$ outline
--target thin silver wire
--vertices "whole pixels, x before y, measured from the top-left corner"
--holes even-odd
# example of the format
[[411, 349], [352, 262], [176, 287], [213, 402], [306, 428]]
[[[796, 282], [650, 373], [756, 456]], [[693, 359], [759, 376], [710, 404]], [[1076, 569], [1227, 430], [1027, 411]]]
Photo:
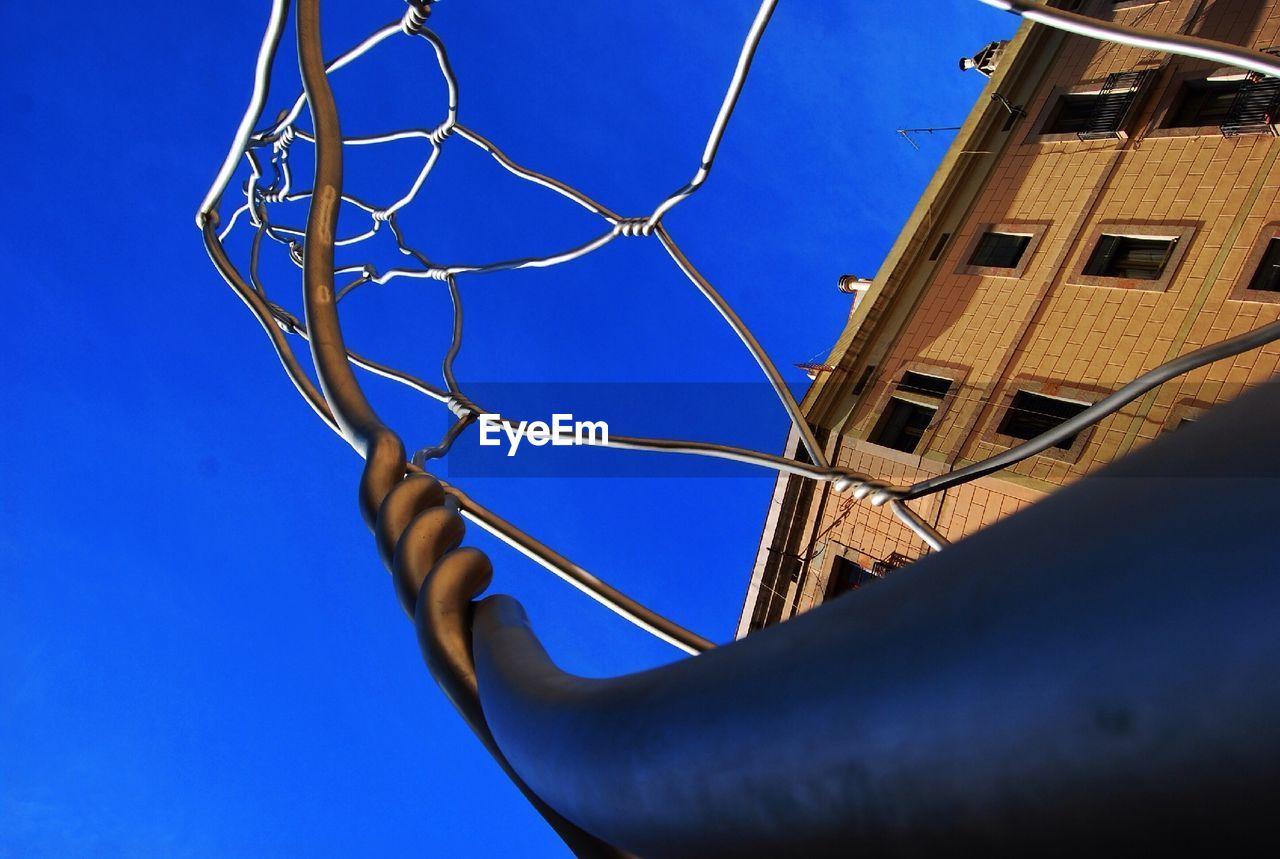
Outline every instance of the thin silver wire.
[[714, 159], [728, 126], [729, 121], [746, 82], [749, 71], [757, 49], [776, 6], [777, 0], [765, 0], [758, 8], [739, 55], [727, 92], [723, 99], [702, 154], [700, 165], [691, 181], [659, 204], [647, 220], [646, 227], [653, 230], [672, 208], [689, 197], [705, 184], [713, 165]]
[[273, 0], [272, 8], [257, 57], [251, 98], [234, 137], [232, 144], [210, 188], [201, 203], [196, 216], [196, 228], [202, 228], [206, 217], [217, 208], [220, 198], [235, 172], [236, 166], [247, 149], [254, 126], [262, 112], [269, 90], [271, 73], [277, 48], [282, 35], [288, 8], [288, 0]]

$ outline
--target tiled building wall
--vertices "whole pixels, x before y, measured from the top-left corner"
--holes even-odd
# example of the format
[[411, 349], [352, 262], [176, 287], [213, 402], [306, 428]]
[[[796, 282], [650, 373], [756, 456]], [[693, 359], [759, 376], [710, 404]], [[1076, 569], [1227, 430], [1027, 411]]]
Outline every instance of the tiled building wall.
[[[1268, 134], [1225, 139], [1214, 128], [1201, 134], [1160, 129], [1160, 120], [1186, 75], [1201, 76], [1216, 66], [1073, 37], [1066, 43], [988, 185], [956, 235], [912, 319], [852, 415], [839, 453], [841, 464], [899, 485], [998, 453], [1009, 445], [991, 435], [1010, 393], [1019, 387], [1037, 387], [1045, 393], [1104, 394], [1169, 359], [1280, 318], [1280, 303], [1240, 299], [1237, 288], [1251, 276], [1257, 247], [1275, 233], [1280, 217], [1280, 140]], [[1271, 377], [1280, 362], [1280, 345], [1272, 344], [1168, 382], [1091, 430], [1075, 461], [1041, 454], [1015, 467], [1012, 482], [987, 480], [948, 491], [945, 498], [916, 501], [915, 508], [952, 540], [1006, 515], [1055, 485], [1063, 484], [1157, 436], [1189, 408], [1234, 398], [1242, 386]], [[1146, 4], [1091, 1], [1083, 11], [1162, 31], [1179, 31], [1265, 48], [1280, 44], [1280, 4], [1271, 0], [1169, 0]], [[1102, 224], [1167, 225], [1190, 231], [1177, 268], [1164, 291], [1080, 284], [1080, 272]], [[1120, 140], [1043, 139], [1037, 132], [1042, 118], [1062, 91], [1097, 89], [1109, 73], [1147, 68], [1159, 71], [1127, 122], [1128, 137]], [[865, 442], [902, 370], [923, 365], [950, 368], [958, 387], [912, 456], [887, 451]], [[814, 552], [838, 551], [861, 562], [899, 552], [917, 558], [926, 548], [886, 511], [836, 498], [827, 503], [818, 533], [827, 535]], [[987, 225], [1012, 223], [1039, 231], [1032, 258], [1017, 278], [965, 272], [973, 243]], [[807, 585], [800, 609], [821, 600], [825, 577], [815, 575]]]

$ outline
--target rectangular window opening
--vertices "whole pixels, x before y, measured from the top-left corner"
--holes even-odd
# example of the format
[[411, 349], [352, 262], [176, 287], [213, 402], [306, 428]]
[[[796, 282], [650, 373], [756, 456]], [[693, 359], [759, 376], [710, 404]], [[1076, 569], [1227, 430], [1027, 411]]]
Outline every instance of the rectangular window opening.
[[1005, 233], [988, 231], [984, 233], [978, 242], [967, 264], [974, 266], [1016, 269], [1032, 238], [1030, 234]]
[[908, 453], [914, 452], [937, 411], [936, 407], [930, 407], [895, 397], [891, 397], [885, 410], [872, 433], [870, 439], [872, 443]]
[[1060, 97], [1050, 117], [1041, 130], [1042, 134], [1069, 134], [1087, 131], [1097, 105], [1102, 96], [1099, 92], [1085, 94], [1065, 94]]
[[1245, 79], [1222, 80], [1203, 79], [1185, 81], [1174, 104], [1167, 114], [1162, 124], [1164, 128], [1185, 128], [1211, 126], [1220, 126], [1227, 119], [1232, 106], [1239, 92], [1246, 84]]
[[859, 588], [870, 582], [875, 581], [877, 577], [854, 562], [842, 556], [837, 556], [834, 560], [826, 596], [828, 600]]
[[947, 232], [941, 234], [929, 257], [929, 261], [936, 261], [941, 255], [950, 237], [951, 233]]
[[952, 384], [952, 379], [916, 372], [908, 371], [903, 376], [898, 386], [898, 390], [935, 397], [941, 399], [947, 394]]
[[[1013, 397], [997, 429], [999, 433], [1024, 440], [1029, 440], [1053, 429], [1088, 408], [1088, 404], [1041, 395], [1020, 389]], [[1077, 439], [1078, 433], [1056, 443], [1055, 448], [1069, 450]]]
[[1249, 290], [1272, 292], [1280, 292], [1280, 237], [1273, 237], [1269, 241], [1265, 252], [1248, 286]]
[[1177, 242], [1177, 238], [1115, 235], [1103, 234], [1083, 270], [1084, 275], [1145, 280], [1159, 280]]
[[862, 394], [870, 380], [876, 368], [876, 365], [867, 365], [864, 369], [857, 382], [852, 390], [852, 394], [856, 396]]

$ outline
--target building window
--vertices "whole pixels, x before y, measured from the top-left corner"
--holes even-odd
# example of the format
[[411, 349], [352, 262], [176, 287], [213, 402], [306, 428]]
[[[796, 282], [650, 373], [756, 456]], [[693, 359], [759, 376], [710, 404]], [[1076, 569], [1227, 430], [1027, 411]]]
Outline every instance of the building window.
[[901, 569], [910, 564], [913, 559], [901, 553], [894, 551], [887, 558], [874, 561], [872, 565], [872, 576], [881, 577]]
[[948, 378], [912, 371], [907, 371], [903, 376], [898, 386], [898, 390], [905, 393], [920, 394], [929, 397], [936, 397], [940, 401], [949, 391], [953, 381]]
[[951, 235], [949, 232], [944, 232], [940, 236], [929, 257], [929, 261], [936, 261], [941, 255]]
[[854, 562], [842, 556], [837, 556], [834, 561], [827, 587], [826, 599], [828, 600], [857, 589], [870, 582], [874, 581], [877, 577]]
[[936, 415], [952, 384], [950, 379], [917, 372], [907, 371], [903, 376], [868, 439], [873, 443], [908, 453], [913, 453]]
[[937, 411], [936, 407], [930, 407], [891, 396], [881, 418], [871, 436], [870, 441], [876, 444], [909, 453], [914, 451]]
[[984, 233], [979, 240], [968, 262], [972, 266], [1013, 269], [1017, 267], [1031, 240], [1032, 235], [989, 231]]
[[1280, 293], [1280, 237], [1273, 237], [1268, 242], [1256, 269], [1247, 286], [1247, 290], [1271, 293]]
[[1165, 291], [1169, 289], [1196, 232], [1196, 226], [1188, 222], [1151, 223], [1111, 222], [1099, 224], [1081, 244], [1082, 251], [1076, 258], [1069, 281], [1077, 285], [1117, 289], [1137, 289], [1151, 291]]
[[1244, 88], [1246, 81], [1243, 76], [1230, 80], [1189, 80], [1184, 82], [1174, 103], [1161, 125], [1165, 128], [1190, 128], [1222, 125], [1227, 118], [1239, 92]]
[[[1053, 429], [1088, 408], [1089, 404], [1037, 394], [1027, 390], [1019, 390], [1014, 395], [997, 429], [997, 433], [1028, 441]], [[1063, 450], [1069, 450], [1075, 442], [1078, 433], [1058, 442], [1054, 447]]]
[[854, 396], [861, 395], [866, 388], [870, 380], [876, 369], [876, 365], [867, 365], [864, 369], [857, 382], [851, 391]]
[[1236, 301], [1241, 301], [1280, 304], [1280, 220], [1266, 224], [1261, 228], [1247, 257], [1241, 266], [1237, 280], [1229, 298]]
[[955, 270], [958, 274], [990, 277], [1021, 278], [1034, 263], [1036, 251], [1050, 224], [1044, 221], [1011, 221], [999, 223], [984, 223], [977, 225], [960, 256], [961, 261]]
[[[1253, 134], [1276, 135], [1276, 124], [1280, 116], [1280, 79], [1249, 72], [1241, 82], [1237, 96], [1230, 107], [1227, 115], [1221, 122], [1219, 127], [1224, 138]], [[1280, 48], [1273, 47], [1264, 49], [1267, 54], [1280, 55]]]
[[1081, 140], [1096, 140], [1122, 137], [1128, 121], [1148, 82], [1153, 79], [1153, 71], [1149, 69], [1110, 73], [1097, 91], [1089, 92], [1068, 92], [1060, 94], [1051, 104], [1038, 130], [1040, 135], [1075, 135]]
[[1093, 115], [1096, 106], [1101, 98], [1101, 93], [1092, 93], [1072, 94], [1068, 93], [1060, 96], [1049, 117], [1040, 130], [1042, 134], [1075, 134], [1086, 130]]
[[1087, 276], [1147, 280], [1160, 280], [1178, 242], [1177, 237], [1134, 236], [1102, 234], [1082, 272]]

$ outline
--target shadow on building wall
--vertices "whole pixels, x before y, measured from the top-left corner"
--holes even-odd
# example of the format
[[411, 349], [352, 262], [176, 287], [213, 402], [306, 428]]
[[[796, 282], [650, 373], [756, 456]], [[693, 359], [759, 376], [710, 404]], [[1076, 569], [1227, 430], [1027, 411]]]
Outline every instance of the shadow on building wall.
[[1252, 44], [1269, 0], [1207, 0], [1206, 5], [1196, 17], [1188, 31], [1189, 35], [1239, 45]]

